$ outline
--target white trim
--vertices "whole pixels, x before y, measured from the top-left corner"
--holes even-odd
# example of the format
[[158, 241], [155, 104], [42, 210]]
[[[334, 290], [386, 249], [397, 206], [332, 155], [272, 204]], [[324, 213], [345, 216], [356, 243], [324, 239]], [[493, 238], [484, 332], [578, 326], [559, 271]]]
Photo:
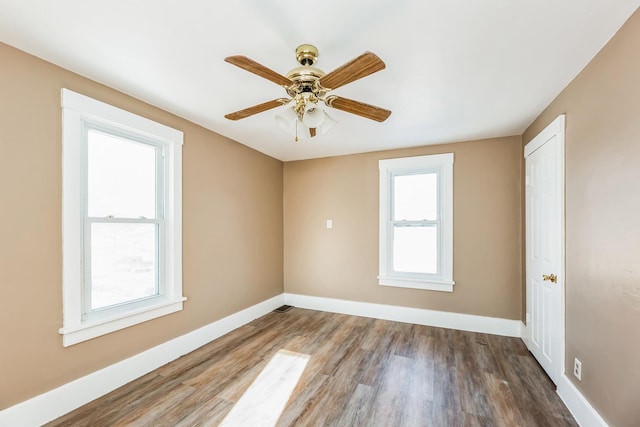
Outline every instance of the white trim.
[[[453, 173], [454, 153], [449, 153], [442, 154], [386, 159], [379, 159], [379, 285], [452, 292], [455, 283], [453, 279]], [[394, 224], [404, 221], [394, 221], [391, 217], [391, 207], [393, 203], [393, 194], [391, 188], [394, 176], [421, 172], [438, 173], [438, 206], [439, 212], [437, 220], [432, 223], [439, 223], [438, 255], [438, 274], [407, 273], [394, 271], [393, 266], [393, 234]]]
[[551, 138], [555, 135], [564, 135], [565, 131], [565, 115], [561, 114], [555, 119], [543, 130], [531, 141], [524, 147], [524, 157], [526, 158], [543, 145]]
[[380, 286], [385, 286], [420, 289], [425, 290], [434, 290], [448, 292], [453, 292], [454, 281], [440, 281], [432, 280], [426, 281], [419, 279], [405, 278], [401, 279], [378, 276]]
[[[63, 114], [63, 232], [62, 236], [63, 270], [63, 326], [59, 331], [63, 336], [63, 346], [69, 346], [114, 331], [178, 311], [183, 309], [182, 268], [182, 148], [184, 141], [183, 132], [64, 88], [60, 91]], [[162, 262], [158, 263], [162, 270], [159, 275], [163, 283], [160, 296], [102, 311], [102, 320], [92, 319], [92, 312], [84, 319], [82, 298], [84, 282], [82, 275], [84, 254], [83, 207], [83, 169], [85, 163], [83, 155], [84, 134], [87, 124], [117, 132], [122, 132], [148, 139], [162, 149], [164, 170], [163, 198], [164, 224], [161, 228], [160, 239]], [[106, 324], [105, 319], [114, 321]]]
[[520, 325], [520, 336], [523, 341], [527, 347], [527, 349], [529, 345], [528, 343], [527, 326], [525, 322], [521, 322]]
[[563, 374], [559, 378], [557, 389], [557, 393], [570, 411], [579, 425], [583, 427], [605, 427], [609, 426], [606, 422], [589, 402], [571, 382], [567, 376]]
[[86, 118], [92, 118], [101, 123], [113, 126], [121, 127], [125, 126], [128, 130], [138, 134], [142, 132], [147, 136], [156, 139], [161, 139], [168, 142], [180, 141], [181, 146], [183, 143], [183, 132], [132, 113], [62, 87], [61, 94], [61, 106], [66, 110], [74, 110]]
[[183, 310], [184, 296], [176, 300], [170, 300], [162, 299], [156, 304], [149, 306], [144, 306], [136, 310], [123, 312], [123, 313], [103, 319], [83, 322], [81, 325], [77, 325], [61, 328], [58, 333], [63, 334], [63, 343], [65, 347], [84, 341], [140, 323], [162, 316]]
[[263, 315], [284, 304], [284, 298], [281, 294], [198, 329], [107, 367], [16, 405], [0, 411], [0, 426], [18, 426], [23, 427], [38, 426], [53, 420], [162, 366]]
[[285, 304], [303, 308], [387, 320], [468, 331], [515, 337], [521, 337], [521, 322], [517, 320], [506, 319], [432, 310], [372, 303], [361, 302], [296, 294], [284, 293]]

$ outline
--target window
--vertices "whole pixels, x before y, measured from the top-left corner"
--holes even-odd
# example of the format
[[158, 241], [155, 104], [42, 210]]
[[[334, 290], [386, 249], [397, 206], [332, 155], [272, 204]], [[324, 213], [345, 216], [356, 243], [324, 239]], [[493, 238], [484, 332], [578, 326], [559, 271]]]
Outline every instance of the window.
[[181, 157], [183, 134], [178, 131], [63, 88], [62, 93], [63, 121], [63, 306], [64, 324], [60, 332], [63, 336], [63, 344], [67, 346], [180, 310], [185, 299], [182, 295], [181, 244]]
[[453, 153], [446, 154], [379, 160], [380, 178], [380, 235], [379, 284], [383, 285], [453, 292]]

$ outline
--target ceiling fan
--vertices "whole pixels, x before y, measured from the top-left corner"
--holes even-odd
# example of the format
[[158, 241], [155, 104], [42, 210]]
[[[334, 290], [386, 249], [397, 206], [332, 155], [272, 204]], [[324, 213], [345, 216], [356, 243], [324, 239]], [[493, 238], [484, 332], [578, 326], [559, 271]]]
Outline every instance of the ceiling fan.
[[296, 48], [296, 58], [300, 65], [290, 71], [284, 76], [242, 55], [228, 56], [225, 61], [273, 82], [284, 88], [290, 98], [279, 98], [225, 115], [228, 120], [239, 120], [284, 105], [291, 105], [286, 110], [291, 117], [277, 117], [290, 124], [295, 122], [296, 138], [297, 142], [297, 125], [301, 121], [308, 130], [308, 136], [315, 137], [319, 129], [323, 134], [322, 125], [330, 122], [335, 123], [324, 111], [320, 103], [324, 103], [326, 106], [380, 122], [388, 118], [392, 111], [361, 102], [334, 95], [327, 95], [331, 91], [385, 68], [385, 63], [374, 53], [366, 52], [327, 74], [314, 66], [318, 57], [318, 50], [314, 45], [304, 44]]

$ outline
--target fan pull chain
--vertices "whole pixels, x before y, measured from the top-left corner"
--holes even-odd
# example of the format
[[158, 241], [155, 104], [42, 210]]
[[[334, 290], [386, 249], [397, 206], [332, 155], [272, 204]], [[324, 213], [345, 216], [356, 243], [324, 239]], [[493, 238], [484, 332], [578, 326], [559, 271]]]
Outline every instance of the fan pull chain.
[[295, 142], [298, 142], [298, 120], [296, 120], [295, 123], [295, 128], [296, 126], [295, 133]]

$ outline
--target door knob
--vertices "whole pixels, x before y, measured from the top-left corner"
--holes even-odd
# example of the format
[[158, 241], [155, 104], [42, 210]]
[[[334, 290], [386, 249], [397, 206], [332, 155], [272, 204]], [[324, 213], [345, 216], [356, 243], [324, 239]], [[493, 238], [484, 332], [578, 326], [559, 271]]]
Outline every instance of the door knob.
[[546, 281], [550, 281], [553, 283], [557, 283], [557, 277], [555, 274], [551, 274], [549, 275], [543, 275], [543, 280]]

